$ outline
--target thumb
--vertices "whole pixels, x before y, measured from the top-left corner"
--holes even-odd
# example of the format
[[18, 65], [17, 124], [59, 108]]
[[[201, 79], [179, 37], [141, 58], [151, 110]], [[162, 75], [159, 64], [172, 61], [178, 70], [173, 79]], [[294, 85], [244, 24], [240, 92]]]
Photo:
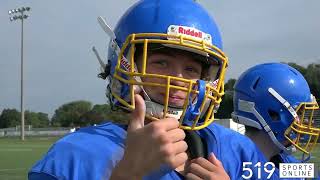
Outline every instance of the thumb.
[[208, 158], [209, 161], [213, 164], [217, 166], [222, 166], [222, 164], [216, 157], [213, 152], [211, 152]]
[[131, 114], [131, 119], [128, 126], [128, 131], [134, 131], [140, 128], [144, 127], [144, 123], [146, 110], [146, 106], [144, 100], [140, 95], [137, 94], [134, 96], [135, 100], [135, 108], [133, 112]]

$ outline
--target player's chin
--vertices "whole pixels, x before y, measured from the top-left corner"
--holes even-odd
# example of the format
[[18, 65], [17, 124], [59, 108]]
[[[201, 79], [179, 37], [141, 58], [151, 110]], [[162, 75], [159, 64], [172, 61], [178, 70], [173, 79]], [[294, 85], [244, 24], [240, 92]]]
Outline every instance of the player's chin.
[[166, 100], [163, 98], [159, 98], [157, 99], [153, 99], [160, 104], [164, 105], [163, 106], [167, 104], [169, 107], [178, 108], [183, 108], [184, 104], [184, 101], [186, 100], [182, 99], [172, 98], [168, 98], [168, 102], [166, 104]]
[[169, 97], [168, 102], [169, 106], [172, 107], [179, 108], [183, 108], [185, 101], [184, 99], [170, 98]]

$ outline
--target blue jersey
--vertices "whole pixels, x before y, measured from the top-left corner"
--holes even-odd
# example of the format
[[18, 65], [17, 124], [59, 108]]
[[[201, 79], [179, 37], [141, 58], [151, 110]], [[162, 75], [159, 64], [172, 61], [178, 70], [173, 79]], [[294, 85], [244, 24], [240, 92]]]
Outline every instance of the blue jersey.
[[[124, 144], [127, 133], [125, 127], [111, 123], [104, 124], [92, 127], [83, 128], [60, 139], [52, 146], [44, 157], [35, 164], [29, 172], [28, 176], [29, 180], [41, 180], [45, 179], [54, 180], [96, 180], [107, 179], [110, 177], [112, 170], [121, 159], [123, 155], [125, 145]], [[248, 176], [249, 172], [242, 169], [243, 162], [249, 162], [253, 165], [246, 167], [251, 169], [253, 173], [251, 179], [266, 179], [267, 175], [261, 171], [262, 175], [258, 174], [258, 170], [254, 166], [257, 162], [265, 163], [265, 158], [250, 139], [236, 132], [216, 124], [211, 124], [208, 127], [198, 131], [199, 135], [206, 140], [209, 155], [212, 151], [222, 163], [225, 170], [232, 180], [241, 179], [242, 175]], [[145, 180], [179, 180], [184, 178], [178, 172], [166, 166], [162, 167], [144, 177]], [[278, 179], [273, 177], [271, 178]]]

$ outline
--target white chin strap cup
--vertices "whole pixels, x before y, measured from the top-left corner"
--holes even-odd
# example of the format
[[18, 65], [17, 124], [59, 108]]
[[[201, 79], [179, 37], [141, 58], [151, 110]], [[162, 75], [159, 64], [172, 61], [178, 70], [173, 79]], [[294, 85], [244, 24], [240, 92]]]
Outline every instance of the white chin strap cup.
[[[145, 100], [146, 108], [146, 114], [148, 114], [150, 116], [155, 117], [159, 119], [165, 118], [164, 115], [164, 106], [158, 103], [154, 102], [150, 100]], [[166, 117], [177, 118], [175, 119], [180, 119], [181, 116], [183, 111], [182, 109], [176, 108], [168, 107], [168, 110], [166, 114]]]

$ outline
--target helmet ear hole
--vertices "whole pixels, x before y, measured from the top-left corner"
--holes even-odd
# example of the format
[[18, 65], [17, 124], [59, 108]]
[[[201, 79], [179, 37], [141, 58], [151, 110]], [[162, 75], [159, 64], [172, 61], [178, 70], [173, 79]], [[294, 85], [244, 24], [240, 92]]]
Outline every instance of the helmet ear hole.
[[296, 75], [298, 75], [297, 72], [292, 69], [289, 70]]
[[260, 80], [260, 77], [258, 77], [255, 81], [252, 87], [254, 90], [255, 90]]
[[280, 121], [280, 117], [279, 113], [272, 110], [268, 110], [268, 113], [270, 117], [273, 121]]

